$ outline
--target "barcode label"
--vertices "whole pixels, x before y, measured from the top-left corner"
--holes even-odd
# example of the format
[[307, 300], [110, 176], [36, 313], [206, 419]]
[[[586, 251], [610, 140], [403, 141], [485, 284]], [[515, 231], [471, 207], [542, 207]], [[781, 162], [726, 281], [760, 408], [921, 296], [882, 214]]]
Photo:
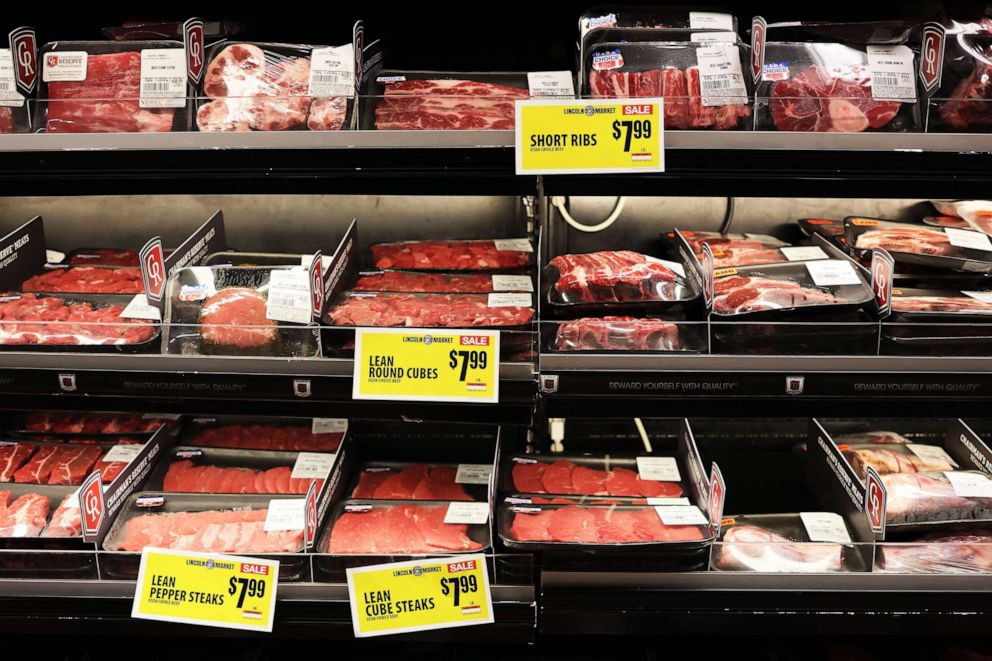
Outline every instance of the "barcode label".
[[270, 275], [269, 288], [266, 309], [266, 317], [271, 320], [295, 323], [309, 323], [311, 316], [310, 287], [308, 274], [304, 269], [295, 267], [290, 269], [273, 270]]
[[345, 96], [350, 97], [354, 96], [355, 88], [354, 58], [352, 44], [338, 47], [314, 49], [311, 54], [311, 63], [308, 90], [308, 96], [315, 97]]
[[915, 81], [914, 54], [908, 46], [881, 46], [869, 45], [867, 48], [868, 64], [871, 75], [871, 90], [873, 99], [915, 102], [917, 98]]
[[733, 80], [729, 78], [717, 78], [719, 79], [714, 79], [702, 81], [702, 87], [703, 91], [721, 90], [725, 90], [733, 86]]
[[140, 96], [140, 108], [180, 108], [185, 105], [187, 73], [185, 51], [178, 48], [169, 49], [145, 49], [141, 51]]
[[706, 107], [747, 104], [747, 92], [741, 66], [739, 49], [735, 44], [715, 43], [697, 49], [696, 53], [698, 65], [702, 103]]
[[19, 107], [24, 105], [24, 98], [17, 91], [13, 58], [9, 49], [0, 49], [0, 106], [7, 107]]

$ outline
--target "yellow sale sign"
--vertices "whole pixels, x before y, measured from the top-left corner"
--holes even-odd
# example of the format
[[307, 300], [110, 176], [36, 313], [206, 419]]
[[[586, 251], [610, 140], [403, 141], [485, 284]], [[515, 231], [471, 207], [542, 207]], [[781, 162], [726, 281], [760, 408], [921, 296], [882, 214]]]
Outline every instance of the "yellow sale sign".
[[499, 368], [499, 331], [455, 331], [439, 329], [377, 328], [356, 328], [353, 398], [358, 399], [490, 403], [498, 402]]
[[493, 623], [493, 617], [486, 559], [483, 554], [428, 560], [419, 560], [347, 569], [347, 576], [355, 637], [367, 637]]
[[215, 554], [194, 553], [152, 548], [145, 548], [142, 553], [141, 562], [132, 609], [132, 617], [154, 620], [246, 630], [272, 632], [279, 568], [279, 561]]
[[663, 98], [645, 98], [629, 100], [573, 100], [535, 99], [516, 102], [515, 148], [517, 174], [578, 174], [593, 173], [664, 172]]

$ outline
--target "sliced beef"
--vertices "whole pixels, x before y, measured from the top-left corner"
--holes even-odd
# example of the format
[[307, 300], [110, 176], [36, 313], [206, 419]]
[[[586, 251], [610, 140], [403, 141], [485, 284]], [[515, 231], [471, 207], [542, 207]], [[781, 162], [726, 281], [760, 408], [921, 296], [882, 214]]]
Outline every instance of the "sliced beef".
[[243, 349], [264, 347], [274, 343], [277, 337], [278, 323], [266, 317], [266, 297], [258, 291], [246, 288], [233, 287], [223, 289], [206, 299], [201, 308], [200, 319], [202, 338], [205, 343]]

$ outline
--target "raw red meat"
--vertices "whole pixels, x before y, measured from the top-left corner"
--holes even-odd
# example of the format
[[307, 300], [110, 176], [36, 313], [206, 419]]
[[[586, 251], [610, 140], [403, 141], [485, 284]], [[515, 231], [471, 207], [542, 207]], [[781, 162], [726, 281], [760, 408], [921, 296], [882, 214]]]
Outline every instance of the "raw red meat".
[[255, 289], [232, 287], [221, 290], [204, 301], [200, 314], [201, 333], [204, 343], [222, 345], [243, 349], [264, 347], [275, 342], [278, 328], [277, 322], [266, 318], [266, 297]]
[[787, 309], [808, 306], [839, 304], [845, 300], [822, 290], [803, 286], [790, 280], [777, 280], [760, 277], [749, 277], [733, 276], [719, 279], [715, 282], [715, 297], [712, 310], [720, 314], [732, 315], [769, 310]]
[[413, 505], [399, 505], [394, 507], [378, 508], [362, 512], [345, 512], [335, 522], [331, 532], [327, 552], [334, 554], [374, 554], [397, 555], [446, 552], [463, 552], [483, 549], [483, 545], [471, 539], [467, 534], [468, 526], [464, 524], [444, 524], [446, 507], [428, 507]]
[[384, 96], [379, 102], [375, 111], [375, 127], [380, 130], [394, 129], [413, 130], [513, 130], [515, 122], [515, 99], [528, 99], [530, 94], [527, 90], [509, 86], [461, 80], [406, 80], [385, 84]]
[[620, 467], [605, 472], [608, 472], [604, 483], [607, 493], [612, 496], [631, 497], [664, 497], [669, 498], [682, 496], [683, 492], [681, 486], [677, 483], [641, 479], [637, 472]]
[[992, 313], [992, 303], [985, 302], [965, 295], [955, 297], [947, 296], [901, 296], [893, 297], [891, 304], [891, 310], [901, 312], [963, 313], [984, 314]]
[[46, 537], [77, 537], [81, 536], [82, 525], [78, 497], [74, 494], [68, 494], [52, 515], [50, 521], [41, 536]]
[[708, 106], [704, 104], [703, 95], [701, 89], [701, 81], [698, 67], [689, 67], [685, 73], [688, 91], [690, 128], [711, 128], [719, 130], [735, 129], [739, 126], [740, 120], [751, 116], [751, 110], [746, 104], [730, 104], [715, 106]]
[[323, 131], [342, 130], [347, 114], [347, 99], [343, 97], [326, 97], [314, 99], [311, 105], [307, 123], [308, 129], [316, 131]]
[[401, 471], [376, 469], [367, 469], [362, 471], [359, 477], [359, 482], [350, 498], [363, 499], [378, 499], [467, 501], [471, 499], [462, 486], [455, 482], [456, 471], [453, 467], [439, 466], [430, 467], [423, 465], [415, 464], [404, 467]]
[[992, 49], [988, 49], [984, 54], [984, 60], [976, 60], [976, 66], [971, 75], [961, 80], [951, 93], [949, 99], [939, 104], [938, 109], [940, 117], [952, 127], [959, 130], [980, 129], [987, 129], [992, 122], [992, 62]]
[[0, 445], [0, 482], [10, 482], [14, 480], [15, 472], [29, 459], [37, 447], [25, 444]]
[[548, 267], [558, 272], [558, 276], [554, 283], [554, 291], [566, 302], [584, 302], [591, 303], [651, 300], [671, 300], [676, 296], [675, 285], [678, 278], [677, 274], [659, 261], [636, 252], [624, 251], [607, 251], [583, 254], [567, 254], [552, 258]]
[[92, 249], [84, 252], [79, 252], [71, 256], [69, 263], [73, 265], [93, 265], [127, 267], [140, 267], [138, 251], [134, 250]]
[[52, 269], [40, 275], [31, 277], [22, 284], [22, 290], [30, 292], [133, 294], [144, 292], [144, 287], [140, 267], [104, 268], [81, 266]]
[[902, 435], [895, 432], [885, 431], [870, 431], [856, 433], [846, 434], [834, 437], [835, 442], [839, 444], [871, 443], [874, 444], [907, 444], [911, 442]]
[[764, 264], [783, 262], [787, 260], [780, 250], [780, 245], [774, 245], [757, 240], [744, 238], [730, 238], [719, 235], [714, 236], [703, 236], [696, 238], [687, 238], [689, 245], [695, 252], [698, 258], [702, 259], [702, 246], [707, 243], [711, 248], [714, 258], [714, 267], [719, 268]]
[[898, 228], [891, 227], [877, 230], [870, 230], [859, 235], [855, 244], [856, 248], [867, 250], [877, 248], [882, 248], [892, 252], [899, 252], [929, 255], [940, 255], [949, 253], [955, 250], [944, 232], [922, 227], [914, 227]]
[[530, 264], [533, 253], [514, 250], [498, 250], [494, 241], [484, 240], [470, 240], [468, 241], [410, 241], [397, 243], [377, 244], [371, 246], [372, 257], [376, 267], [382, 269], [453, 270], [486, 270], [524, 267]]
[[558, 327], [555, 339], [555, 348], [560, 351], [679, 351], [681, 347], [678, 326], [674, 323], [659, 319], [640, 319], [632, 317], [607, 316], [602, 318], [583, 318], [567, 322], [562, 322]]
[[896, 473], [881, 476], [887, 491], [886, 517], [889, 523], [897, 523], [984, 518], [992, 509], [992, 498], [973, 498], [958, 496], [951, 483], [943, 472], [930, 472], [928, 473]]
[[180, 550], [227, 553], [286, 553], [299, 552], [303, 545], [303, 531], [266, 532], [263, 528], [268, 509], [252, 510], [184, 512], [151, 514], [137, 516], [125, 522], [120, 540], [108, 543], [107, 550], [139, 552], [147, 546]]
[[[101, 479], [104, 484], [109, 484], [120, 475], [123, 470], [128, 466], [130, 462], [120, 461], [113, 461], [109, 462], [105, 461], [106, 454], [99, 462], [95, 465], [93, 469], [101, 472]], [[134, 445], [140, 442], [127, 439], [118, 439], [116, 444], [121, 445]], [[70, 439], [70, 444], [74, 441]], [[113, 450], [108, 450], [108, 453]]]
[[0, 134], [13, 132], [13, 128], [12, 109], [9, 107], [0, 107]]
[[764, 572], [818, 572], [841, 571], [843, 546], [837, 544], [800, 542], [765, 528], [753, 525], [740, 525], [727, 530], [721, 542], [717, 546], [716, 565], [725, 570], [746, 570]]
[[[172, 463], [167, 470], [163, 482], [163, 491], [170, 492], [200, 493], [285, 494], [305, 494], [312, 480], [301, 478], [291, 478], [292, 467], [283, 466], [262, 470], [234, 467], [206, 465], [195, 465], [190, 460], [181, 460]], [[317, 479], [317, 490], [321, 488], [324, 480]]]
[[543, 473], [549, 464], [542, 462], [534, 462], [530, 463], [522, 462], [515, 462], [512, 471], [512, 477], [515, 488], [518, 492], [525, 493], [544, 493], [543, 478]]
[[330, 309], [328, 316], [331, 324], [343, 326], [462, 327], [485, 327], [518, 326], [530, 323], [535, 311], [528, 307], [489, 307], [487, 294], [419, 294], [397, 293], [370, 293], [366, 295], [348, 296]]
[[[172, 130], [175, 108], [146, 109], [139, 106], [141, 56], [138, 51], [112, 54], [88, 54], [85, 82], [49, 82], [48, 89], [46, 131], [50, 133], [126, 132], [166, 132]], [[57, 57], [57, 51], [47, 55]]]
[[121, 320], [120, 315], [124, 310], [123, 306], [111, 305], [98, 308], [89, 303], [67, 303], [55, 296], [39, 297], [34, 294], [24, 294], [5, 300], [0, 299], [0, 344], [19, 345], [114, 345], [140, 344], [149, 340], [155, 335], [155, 327], [149, 324]]
[[992, 572], [992, 532], [981, 529], [964, 533], [933, 533], [908, 543], [884, 543], [879, 545], [880, 555], [877, 570], [889, 572], [916, 573], [967, 573]]
[[209, 447], [273, 450], [304, 452], [335, 452], [342, 441], [343, 434], [313, 434], [310, 428], [301, 426], [233, 425], [214, 427], [207, 427], [197, 431], [189, 441], [190, 445]]
[[931, 471], [945, 471], [954, 470], [955, 465], [937, 458], [925, 459], [917, 455], [904, 446], [895, 445], [890, 448], [869, 448], [854, 446], [841, 447], [841, 450], [854, 469], [862, 478], [866, 477], [868, 465], [872, 467], [881, 475], [896, 473], [915, 473]]
[[683, 495], [683, 490], [677, 482], [666, 482], [641, 479], [637, 472], [623, 467], [615, 467], [609, 470], [591, 469], [566, 460], [559, 460], [552, 463], [541, 462], [535, 463], [515, 462], [512, 472], [515, 491], [522, 493], [581, 495], [586, 496], [605, 495], [629, 497], [678, 497]]
[[38, 537], [46, 526], [50, 505], [48, 498], [37, 494], [30, 493], [22, 495], [10, 503], [10, 491], [0, 491], [0, 538], [8, 537]]
[[846, 67], [810, 67], [788, 80], [777, 82], [772, 87], [770, 105], [772, 119], [777, 129], [785, 131], [854, 132], [882, 128], [895, 117], [902, 104], [897, 101], [880, 101], [872, 98], [870, 72], [866, 66], [854, 65]]
[[51, 471], [47, 483], [55, 485], [71, 485], [80, 484], [90, 472], [103, 453], [99, 446], [88, 445], [61, 448], [52, 461]]
[[[26, 431], [84, 434], [152, 433], [164, 424], [169, 424], [165, 419], [145, 418], [139, 413], [66, 412], [47, 411], [45, 412], [32, 412], [27, 415], [25, 425]], [[123, 439], [116, 442], [124, 442]]]
[[41, 446], [32, 457], [30, 462], [14, 473], [14, 481], [22, 483], [44, 484], [51, 473], [54, 460], [59, 449], [59, 446]]
[[352, 288], [355, 291], [402, 292], [419, 293], [489, 293], [493, 291], [493, 283], [492, 276], [485, 274], [438, 274], [397, 271], [385, 271], [380, 273], [361, 275]]
[[545, 509], [535, 512], [527, 511], [522, 508], [515, 509], [509, 535], [519, 542], [557, 542], [587, 544], [613, 544], [694, 541], [703, 539], [703, 533], [695, 526], [665, 526], [653, 508], [635, 508], [567, 506], [553, 509]]

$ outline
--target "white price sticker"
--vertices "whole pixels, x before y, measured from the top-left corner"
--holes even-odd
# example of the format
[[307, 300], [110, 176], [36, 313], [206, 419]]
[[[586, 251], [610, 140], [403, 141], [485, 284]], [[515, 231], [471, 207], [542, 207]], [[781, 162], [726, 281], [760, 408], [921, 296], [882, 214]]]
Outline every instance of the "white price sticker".
[[698, 48], [696, 52], [700, 78], [700, 86], [703, 105], [709, 107], [736, 104], [747, 105], [747, 92], [742, 71], [739, 49], [735, 44], [716, 44]]
[[17, 91], [14, 63], [11, 51], [10, 49], [0, 49], [0, 107], [21, 107], [24, 103], [24, 97]]
[[830, 258], [819, 246], [796, 246], [794, 247], [785, 247], [779, 248], [780, 252], [785, 256], [788, 261], [811, 261]]
[[185, 104], [187, 75], [185, 50], [180, 48], [168, 49], [142, 49], [141, 54], [140, 77], [140, 96], [139, 105], [143, 108], [182, 108]]
[[311, 54], [311, 61], [308, 88], [308, 96], [316, 98], [321, 97], [344, 96], [353, 97], [355, 92], [354, 52], [351, 43], [343, 46], [326, 48], [314, 49]]
[[955, 228], [945, 228], [945, 232], [951, 245], [958, 247], [984, 251], [992, 251], [992, 243], [989, 236], [983, 233]]
[[119, 444], [112, 447], [99, 461], [108, 463], [117, 462], [129, 463], [141, 453], [145, 446], [144, 444]]
[[690, 34], [690, 41], [700, 43], [720, 42], [729, 43], [736, 43], [738, 39], [738, 35], [734, 32], [726, 31], [714, 31], [710, 32], [694, 32]]
[[976, 300], [981, 301], [987, 303], [992, 303], [992, 291], [962, 291], [961, 293]]
[[266, 308], [266, 318], [271, 320], [295, 323], [307, 323], [312, 319], [309, 276], [305, 270], [297, 268], [290, 269], [272, 270], [270, 277]]
[[489, 504], [486, 502], [469, 502], [460, 501], [456, 502], [451, 502], [448, 507], [444, 519], [444, 523], [449, 524], [484, 524], [488, 522], [489, 516]]
[[136, 294], [124, 309], [119, 316], [126, 319], [139, 319], [157, 321], [161, 321], [161, 313], [160, 309], [148, 303], [146, 294]]
[[313, 418], [311, 434], [343, 434], [347, 432], [348, 426], [348, 420], [335, 418]]
[[42, 78], [44, 82], [80, 82], [86, 80], [88, 54], [84, 51], [52, 51], [41, 56], [43, 65]]
[[296, 531], [305, 529], [305, 513], [306, 499], [297, 499], [274, 499], [269, 501], [267, 513], [263, 526], [264, 532]]
[[889, 46], [867, 45], [868, 64], [871, 74], [871, 92], [874, 99], [915, 102], [917, 98], [915, 80], [914, 54], [908, 46], [902, 45]]
[[830, 286], [857, 285], [861, 282], [851, 263], [845, 260], [823, 260], [805, 263], [805, 265], [815, 285], [823, 287]]
[[686, 506], [682, 505], [676, 506], [656, 506], [655, 509], [663, 524], [672, 526], [681, 525], [706, 525], [708, 521], [699, 508], [693, 505]]
[[981, 473], [967, 472], [948, 471], [943, 473], [951, 484], [954, 491], [957, 496], [967, 498], [992, 498], [992, 480], [987, 476]]
[[662, 265], [676, 273], [679, 277], [686, 278], [686, 273], [684, 268], [681, 263], [671, 261], [648, 256], [646, 256], [647, 261], [653, 263]]
[[689, 28], [692, 30], [699, 30], [704, 29], [728, 31], [735, 31], [734, 22], [732, 14], [713, 12], [701, 12], [695, 11], [689, 13]]
[[492, 275], [492, 287], [495, 292], [534, 292], [533, 282], [530, 276], [512, 275]]
[[458, 464], [456, 473], [455, 482], [459, 484], [487, 484], [489, 483], [493, 468], [491, 464]]
[[915, 444], [911, 443], [906, 446], [910, 451], [921, 459], [931, 464], [945, 465], [955, 467], [959, 466], [946, 451], [940, 446], [924, 444]]
[[498, 239], [494, 241], [495, 247], [497, 251], [506, 251], [532, 253], [535, 251], [529, 239], [518, 238], [516, 239]]
[[528, 84], [530, 95], [534, 97], [575, 97], [575, 92], [571, 71], [549, 71], [547, 72], [528, 72]]
[[801, 512], [800, 516], [811, 542], [851, 543], [851, 538], [842, 517], [836, 513], [824, 512]]
[[639, 477], [644, 480], [675, 482], [681, 481], [677, 460], [673, 457], [662, 457], [640, 456], [636, 458]]
[[54, 250], [46, 249], [46, 262], [49, 264], [56, 264], [61, 263], [64, 259], [66, 255], [62, 252]]
[[489, 293], [487, 305], [491, 308], [506, 307], [532, 307], [532, 295], [525, 293]]
[[330, 473], [336, 458], [336, 453], [323, 453], [299, 452], [290, 477], [293, 479], [326, 479]]
[[681, 497], [677, 498], [650, 497], [646, 499], [648, 506], [661, 506], [665, 507], [680, 506], [690, 506], [691, 504], [688, 498]]

